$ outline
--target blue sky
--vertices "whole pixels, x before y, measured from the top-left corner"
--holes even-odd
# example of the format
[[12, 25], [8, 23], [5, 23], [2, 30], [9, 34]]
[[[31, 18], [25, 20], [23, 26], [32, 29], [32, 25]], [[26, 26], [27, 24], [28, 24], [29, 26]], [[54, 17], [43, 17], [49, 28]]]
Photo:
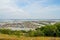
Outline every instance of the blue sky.
[[0, 0], [0, 19], [60, 19], [60, 0]]

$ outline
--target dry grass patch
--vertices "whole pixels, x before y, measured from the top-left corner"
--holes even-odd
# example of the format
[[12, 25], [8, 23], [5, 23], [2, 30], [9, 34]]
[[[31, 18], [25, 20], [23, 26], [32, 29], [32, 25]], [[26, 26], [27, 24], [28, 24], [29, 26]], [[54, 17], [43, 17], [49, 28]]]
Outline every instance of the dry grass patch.
[[4, 34], [0, 34], [0, 40], [60, 40], [60, 37], [25, 37], [23, 36], [24, 37], [20, 36], [22, 37], [17, 37], [17, 36]]

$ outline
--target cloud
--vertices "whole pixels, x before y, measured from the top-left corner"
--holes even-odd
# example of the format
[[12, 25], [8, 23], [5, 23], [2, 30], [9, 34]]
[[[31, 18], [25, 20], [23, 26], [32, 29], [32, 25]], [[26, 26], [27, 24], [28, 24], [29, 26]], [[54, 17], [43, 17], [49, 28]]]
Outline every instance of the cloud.
[[[60, 18], [59, 14], [60, 14], [60, 6], [56, 4], [57, 2], [54, 4], [54, 3], [51, 4], [51, 2], [55, 2], [51, 0], [49, 1], [49, 0], [0, 0], [0, 19], [55, 19], [55, 18], [57, 19]], [[53, 4], [53, 5], [52, 5]], [[55, 4], [56, 4], [56, 5]]]
[[25, 11], [20, 8], [17, 7], [14, 0], [0, 0], [0, 18], [3, 19], [16, 19], [14, 18], [18, 19], [27, 18], [31, 16]]
[[59, 19], [60, 17], [59, 15], [60, 11], [60, 6], [53, 5], [49, 5], [45, 6], [43, 5], [47, 5], [43, 3], [45, 2], [46, 3], [49, 1], [47, 0], [46, 1], [44, 0], [42, 1], [38, 2], [40, 1], [36, 1], [26, 7], [25, 10], [31, 14], [32, 18], [33, 20], [33, 18], [38, 19]]

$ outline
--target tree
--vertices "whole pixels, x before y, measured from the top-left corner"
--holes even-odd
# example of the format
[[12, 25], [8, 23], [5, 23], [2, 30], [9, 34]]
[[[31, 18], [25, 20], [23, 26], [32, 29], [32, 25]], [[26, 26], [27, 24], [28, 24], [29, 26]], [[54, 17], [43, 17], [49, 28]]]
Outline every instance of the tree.
[[57, 28], [56, 32], [56, 36], [60, 37], [60, 22], [56, 22], [58, 23], [54, 24]]

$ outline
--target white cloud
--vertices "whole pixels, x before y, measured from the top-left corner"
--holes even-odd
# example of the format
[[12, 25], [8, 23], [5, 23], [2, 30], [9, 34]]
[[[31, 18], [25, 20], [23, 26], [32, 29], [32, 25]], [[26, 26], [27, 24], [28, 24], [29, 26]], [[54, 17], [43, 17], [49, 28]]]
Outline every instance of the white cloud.
[[[43, 3], [39, 4], [35, 2], [34, 3], [26, 7], [25, 10], [29, 12], [32, 16], [32, 18], [38, 18], [39, 19], [40, 18], [45, 19], [43, 18], [48, 19], [53, 19], [58, 18], [56, 19], [60, 18], [59, 16], [60, 11], [60, 7], [58, 6], [52, 5], [54, 6], [51, 5], [50, 7], [49, 5], [46, 7], [45, 7], [41, 5]], [[59, 12], [59, 13], [57, 12], [58, 10]], [[56, 14], [57, 14], [57, 15], [56, 16]]]
[[[60, 17], [56, 15], [56, 13], [58, 10], [60, 14], [60, 7], [58, 6], [52, 5], [54, 6], [50, 5], [51, 6], [47, 5], [46, 7], [42, 4], [48, 2], [48, 0], [0, 0], [0, 18], [5, 19], [3, 18], [7, 19], [11, 19], [16, 18], [14, 19], [18, 18], [17, 19], [30, 18], [34, 19], [41, 18], [48, 18], [46, 19], [51, 18], [58, 18]], [[18, 1], [27, 3], [29, 4], [25, 6], [27, 7], [22, 8], [18, 7], [16, 3], [17, 1], [18, 3]], [[20, 6], [20, 5], [19, 4], [19, 6]], [[57, 12], [57, 14], [58, 14], [58, 13]]]
[[0, 0], [0, 18], [5, 19], [3, 18], [8, 19], [13, 19], [14, 18], [18, 19], [27, 18], [31, 16], [25, 11], [20, 8], [17, 7], [15, 3], [15, 0]]

